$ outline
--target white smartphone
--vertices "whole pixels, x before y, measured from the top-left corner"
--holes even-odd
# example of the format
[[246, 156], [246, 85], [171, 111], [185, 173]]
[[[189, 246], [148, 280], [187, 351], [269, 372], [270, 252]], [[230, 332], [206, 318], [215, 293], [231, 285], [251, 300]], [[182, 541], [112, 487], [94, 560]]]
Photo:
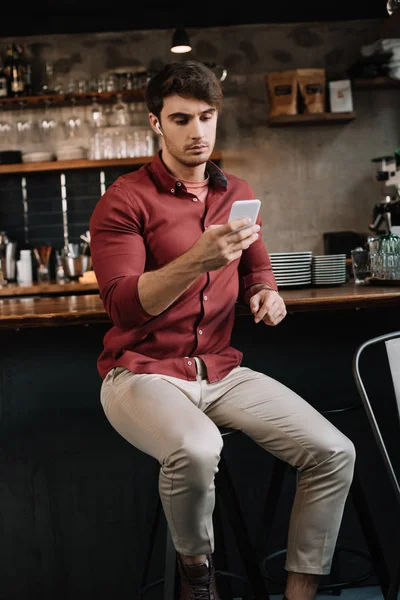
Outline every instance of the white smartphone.
[[251, 219], [251, 223], [243, 227], [239, 228], [234, 231], [238, 231], [245, 228], [255, 224], [257, 219], [260, 208], [261, 203], [259, 199], [252, 199], [250, 200], [240, 200], [233, 202], [228, 220], [228, 222], [238, 219], [247, 217]]

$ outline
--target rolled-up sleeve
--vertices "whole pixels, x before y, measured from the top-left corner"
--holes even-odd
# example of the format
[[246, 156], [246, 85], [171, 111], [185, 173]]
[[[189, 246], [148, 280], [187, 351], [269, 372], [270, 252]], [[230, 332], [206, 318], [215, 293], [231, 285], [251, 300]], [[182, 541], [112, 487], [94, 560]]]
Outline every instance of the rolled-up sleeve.
[[129, 329], [136, 326], [140, 326], [153, 317], [145, 311], [141, 304], [138, 292], [138, 280], [144, 271], [146, 260], [146, 251], [142, 231], [141, 217], [134, 201], [117, 182], [109, 188], [96, 205], [91, 217], [89, 227], [91, 239], [90, 245], [93, 265], [99, 287], [101, 299], [108, 315], [115, 326], [122, 329]]
[[264, 284], [277, 292], [278, 289], [272, 269], [270, 259], [264, 242], [261, 234], [262, 230], [262, 221], [259, 215], [257, 222], [260, 226], [260, 233], [259, 237], [248, 249], [243, 251], [239, 265], [239, 297], [243, 300], [245, 293], [252, 285], [259, 284]]

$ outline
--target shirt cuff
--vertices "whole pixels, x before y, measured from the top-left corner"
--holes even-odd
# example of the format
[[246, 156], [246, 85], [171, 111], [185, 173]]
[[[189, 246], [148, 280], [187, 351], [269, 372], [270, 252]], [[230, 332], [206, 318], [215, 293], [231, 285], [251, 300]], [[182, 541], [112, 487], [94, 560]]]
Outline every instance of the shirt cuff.
[[278, 291], [278, 287], [275, 280], [272, 270], [265, 271], [256, 273], [251, 273], [243, 277], [242, 278], [241, 285], [244, 295], [251, 286], [257, 284], [265, 284], [274, 291]]
[[139, 296], [138, 289], [138, 281], [140, 276], [136, 276], [137, 278], [135, 283], [133, 292], [134, 300], [135, 311], [138, 319], [140, 319], [140, 321], [144, 322], [152, 318], [156, 315], [151, 315], [144, 309]]

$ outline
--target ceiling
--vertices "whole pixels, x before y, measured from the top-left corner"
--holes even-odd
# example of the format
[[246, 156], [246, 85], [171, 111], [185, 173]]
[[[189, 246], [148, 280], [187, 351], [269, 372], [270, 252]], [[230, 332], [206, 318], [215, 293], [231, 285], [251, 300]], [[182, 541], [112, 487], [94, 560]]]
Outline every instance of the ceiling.
[[0, 37], [43, 34], [59, 34], [150, 29], [172, 29], [182, 22], [186, 28], [200, 28], [246, 24], [349, 20], [360, 19], [389, 18], [386, 9], [386, 0], [362, 0], [358, 6], [351, 0], [324, 1], [290, 0], [270, 2], [265, 0], [257, 6], [254, 1], [236, 10], [232, 1], [228, 3], [192, 3], [188, 0], [180, 5], [172, 5], [162, 1], [158, 10], [156, 2], [148, 2], [149, 9], [132, 2], [123, 6], [122, 2], [107, 10], [100, 10], [100, 0], [79, 0], [79, 11], [76, 0], [37, 0], [34, 13], [29, 14], [29, 8], [23, 10], [19, 3], [20, 13], [9, 18], [0, 20]]

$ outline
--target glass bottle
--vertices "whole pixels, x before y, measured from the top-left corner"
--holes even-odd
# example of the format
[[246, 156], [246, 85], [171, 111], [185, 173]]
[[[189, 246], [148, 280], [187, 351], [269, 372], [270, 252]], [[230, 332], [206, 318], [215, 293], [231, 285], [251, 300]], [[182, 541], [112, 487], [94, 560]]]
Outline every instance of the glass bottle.
[[24, 90], [23, 69], [20, 52], [16, 44], [12, 44], [7, 50], [6, 59], [6, 71], [8, 72], [9, 84], [9, 95], [15, 97], [24, 95]]
[[29, 60], [27, 51], [26, 47], [20, 46], [16, 46], [19, 54], [21, 75], [23, 83], [24, 89], [24, 95], [28, 96], [32, 96], [32, 70], [31, 61]]
[[0, 57], [0, 98], [2, 98], [7, 97], [8, 93], [8, 85], [7, 76], [5, 71], [2, 57]]

